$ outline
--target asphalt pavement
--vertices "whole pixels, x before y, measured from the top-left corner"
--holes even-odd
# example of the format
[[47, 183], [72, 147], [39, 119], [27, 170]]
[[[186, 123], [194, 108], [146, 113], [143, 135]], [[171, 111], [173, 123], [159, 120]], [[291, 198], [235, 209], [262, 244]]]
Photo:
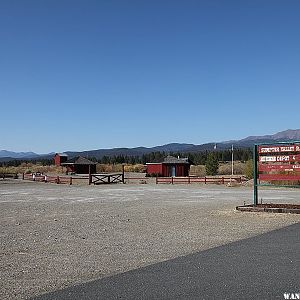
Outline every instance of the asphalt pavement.
[[300, 223], [290, 226], [254, 237], [186, 256], [163, 262], [102, 279], [40, 296], [35, 300], [72, 299], [284, 299], [284, 293], [300, 293]]

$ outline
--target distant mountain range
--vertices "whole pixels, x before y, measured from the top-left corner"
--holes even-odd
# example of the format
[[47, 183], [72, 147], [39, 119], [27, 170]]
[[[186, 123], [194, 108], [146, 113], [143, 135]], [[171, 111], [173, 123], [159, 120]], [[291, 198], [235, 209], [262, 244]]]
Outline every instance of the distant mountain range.
[[[79, 152], [71, 151], [66, 151], [66, 152], [70, 158], [80, 155], [86, 157], [93, 157], [100, 158], [104, 156], [126, 155], [129, 156], [141, 156], [148, 153], [160, 151], [161, 152], [181, 152], [179, 153], [197, 152], [209, 150], [214, 150], [216, 144], [218, 150], [230, 149], [232, 145], [237, 148], [244, 148], [251, 147], [255, 144], [260, 143], [273, 143], [287, 141], [300, 141], [300, 129], [293, 130], [289, 129], [272, 135], [256, 136], [250, 136], [244, 139], [227, 141], [216, 143], [214, 142], [198, 145], [182, 143], [173, 143], [160, 146], [150, 147], [123, 148], [103, 149], [84, 151]], [[54, 153], [43, 154], [39, 154], [32, 152], [15, 152], [4, 150], [0, 150], [0, 161], [7, 161], [17, 159], [28, 159], [49, 158], [53, 157]]]

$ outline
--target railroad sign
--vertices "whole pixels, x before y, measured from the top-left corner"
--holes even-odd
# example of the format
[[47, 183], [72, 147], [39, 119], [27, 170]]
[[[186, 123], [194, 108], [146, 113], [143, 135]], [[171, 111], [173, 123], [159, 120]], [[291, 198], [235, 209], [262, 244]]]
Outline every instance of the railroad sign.
[[258, 205], [258, 186], [264, 185], [283, 186], [287, 186], [300, 187], [300, 142], [284, 142], [273, 145], [265, 144], [255, 145], [254, 148], [254, 205]]

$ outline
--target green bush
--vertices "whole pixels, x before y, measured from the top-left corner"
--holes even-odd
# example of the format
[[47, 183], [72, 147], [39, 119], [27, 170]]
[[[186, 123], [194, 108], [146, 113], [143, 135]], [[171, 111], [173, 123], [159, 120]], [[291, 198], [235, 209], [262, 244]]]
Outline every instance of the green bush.
[[251, 160], [253, 159], [249, 160], [246, 162], [245, 171], [245, 176], [250, 179], [254, 178], [253, 177], [253, 160]]
[[206, 162], [205, 167], [206, 169], [206, 173], [208, 176], [212, 176], [217, 175], [219, 166], [219, 162], [217, 156], [213, 153], [209, 153]]

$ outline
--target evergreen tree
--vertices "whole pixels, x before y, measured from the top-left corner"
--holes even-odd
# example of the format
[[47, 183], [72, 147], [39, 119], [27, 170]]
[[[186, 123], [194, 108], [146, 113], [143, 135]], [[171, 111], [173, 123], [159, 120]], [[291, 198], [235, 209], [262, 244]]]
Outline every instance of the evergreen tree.
[[206, 172], [207, 175], [211, 175], [213, 176], [217, 174], [218, 173], [219, 163], [217, 156], [215, 153], [209, 153], [205, 164]]

